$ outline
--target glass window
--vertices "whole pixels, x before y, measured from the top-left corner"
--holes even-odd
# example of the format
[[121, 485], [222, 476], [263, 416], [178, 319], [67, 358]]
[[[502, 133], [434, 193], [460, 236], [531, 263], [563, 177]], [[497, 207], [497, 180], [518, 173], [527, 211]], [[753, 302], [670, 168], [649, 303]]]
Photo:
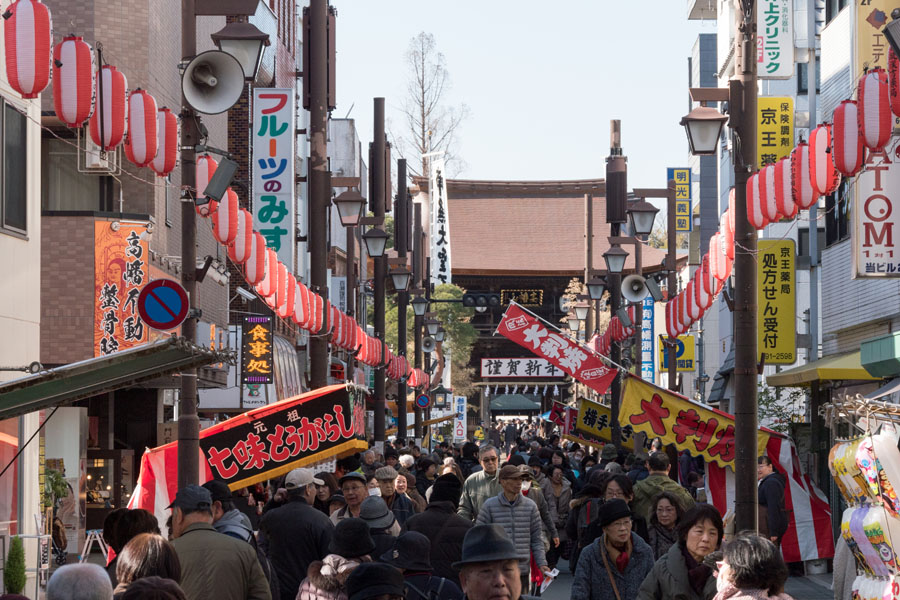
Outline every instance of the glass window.
[[74, 138], [70, 139], [60, 139], [45, 136], [42, 140], [42, 211], [100, 211], [101, 185], [102, 177], [88, 175], [78, 172], [78, 152]]
[[13, 107], [4, 102], [3, 123], [3, 182], [2, 226], [23, 233], [27, 231], [27, 151], [26, 118]]
[[[798, 94], [808, 94], [808, 63], [797, 63], [797, 72]], [[821, 89], [821, 63], [819, 63], [816, 72], [816, 92], [819, 93]]]
[[849, 238], [850, 234], [850, 216], [849, 185], [847, 181], [843, 181], [836, 192], [830, 195], [825, 197], [826, 203], [825, 233], [826, 247]]
[[[809, 230], [808, 226], [803, 228], [798, 228], [798, 256], [809, 256]], [[818, 228], [817, 252], [818, 262], [821, 263], [822, 250], [826, 241], [825, 230], [821, 228]]]

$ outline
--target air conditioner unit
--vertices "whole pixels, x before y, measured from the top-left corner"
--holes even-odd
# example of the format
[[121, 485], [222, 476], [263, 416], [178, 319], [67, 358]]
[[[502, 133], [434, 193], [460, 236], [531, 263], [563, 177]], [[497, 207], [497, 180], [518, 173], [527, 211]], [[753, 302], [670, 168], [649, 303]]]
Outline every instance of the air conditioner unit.
[[120, 173], [119, 148], [109, 152], [103, 152], [99, 146], [93, 142], [85, 127], [77, 129], [78, 137], [78, 169], [80, 173], [100, 175], [116, 175]]

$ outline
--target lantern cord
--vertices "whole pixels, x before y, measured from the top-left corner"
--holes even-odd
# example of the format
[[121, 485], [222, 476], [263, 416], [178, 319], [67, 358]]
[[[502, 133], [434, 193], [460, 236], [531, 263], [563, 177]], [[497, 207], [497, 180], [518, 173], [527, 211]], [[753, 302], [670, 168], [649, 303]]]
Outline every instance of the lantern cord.
[[57, 411], [60, 406], [56, 406], [53, 410], [29, 438], [21, 447], [7, 465], [0, 472], [0, 479], [4, 475], [11, 466], [16, 463], [17, 460], [27, 446], [42, 429]]

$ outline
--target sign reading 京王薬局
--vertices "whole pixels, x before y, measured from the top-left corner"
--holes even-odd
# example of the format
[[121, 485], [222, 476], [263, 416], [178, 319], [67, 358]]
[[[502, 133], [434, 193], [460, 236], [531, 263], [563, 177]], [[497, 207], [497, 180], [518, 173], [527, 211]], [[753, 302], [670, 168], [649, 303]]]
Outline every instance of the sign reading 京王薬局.
[[692, 191], [691, 172], [689, 168], [667, 168], [667, 180], [675, 180], [675, 219], [677, 232], [690, 232], [692, 229], [692, 208], [691, 204], [692, 196]]
[[644, 299], [642, 307], [641, 328], [641, 378], [648, 381], [654, 382], [655, 376], [654, 351], [653, 352], [654, 338], [653, 330], [654, 320], [654, 308], [655, 302], [651, 296]]
[[759, 352], [764, 355], [766, 364], [793, 364], [796, 360], [796, 306], [795, 243], [792, 239], [776, 240], [763, 239], [758, 242], [757, 268], [758, 280], [758, 344]]
[[793, 75], [794, 61], [793, 16], [792, 0], [757, 0], [757, 48], [758, 78], [765, 79], [789, 78]]
[[509, 377], [526, 378], [549, 377], [560, 377], [564, 375], [563, 371], [546, 359], [532, 358], [481, 358], [481, 377]]
[[269, 384], [274, 382], [274, 340], [271, 316], [243, 316], [241, 354], [241, 384]]
[[94, 356], [103, 356], [149, 342], [149, 328], [145, 326], [138, 312], [138, 297], [148, 278], [149, 263], [148, 256], [147, 227], [122, 223], [114, 230], [112, 221], [96, 221], [94, 235], [95, 268], [94, 295]]
[[900, 137], [893, 137], [883, 153], [867, 153], [866, 164], [855, 180], [854, 206], [851, 211], [853, 222], [852, 246], [853, 252], [853, 273], [855, 278], [880, 277], [900, 277], [900, 249], [897, 244], [897, 237], [900, 226], [900, 205], [896, 205], [900, 199], [900, 160], [891, 157]]
[[445, 160], [437, 155], [429, 158], [430, 170], [429, 190], [431, 201], [431, 272], [432, 281], [437, 285], [451, 283], [451, 256], [447, 189], [445, 173]]
[[789, 156], [794, 146], [794, 116], [793, 97], [758, 97], [757, 155], [760, 168], [767, 164], [774, 163], [783, 158]]
[[255, 88], [253, 92], [253, 118], [251, 129], [253, 153], [252, 186], [253, 200], [252, 207], [254, 228], [265, 238], [267, 246], [275, 250], [279, 260], [293, 273], [295, 236], [295, 208], [294, 204], [295, 176], [295, 108], [294, 93], [293, 89]]

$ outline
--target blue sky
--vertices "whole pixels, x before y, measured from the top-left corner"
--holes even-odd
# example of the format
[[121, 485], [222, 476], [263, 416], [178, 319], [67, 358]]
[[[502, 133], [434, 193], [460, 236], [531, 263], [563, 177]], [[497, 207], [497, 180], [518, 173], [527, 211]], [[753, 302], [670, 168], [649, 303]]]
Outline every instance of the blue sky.
[[398, 125], [406, 75], [404, 55], [410, 39], [422, 31], [432, 33], [446, 60], [452, 83], [446, 102], [467, 104], [471, 114], [460, 130], [458, 148], [467, 168], [458, 177], [468, 179], [576, 179], [602, 177], [609, 148], [609, 119], [622, 119], [623, 148], [629, 160], [629, 187], [665, 186], [665, 167], [685, 165], [688, 145], [678, 121], [688, 110], [688, 58], [698, 33], [715, 33], [713, 22], [687, 21], [686, 0], [571, 0], [564, 2], [493, 0], [332, 0], [338, 11], [337, 40], [337, 106], [333, 116], [355, 118], [361, 139], [372, 140], [372, 97], [385, 96], [388, 120]]

